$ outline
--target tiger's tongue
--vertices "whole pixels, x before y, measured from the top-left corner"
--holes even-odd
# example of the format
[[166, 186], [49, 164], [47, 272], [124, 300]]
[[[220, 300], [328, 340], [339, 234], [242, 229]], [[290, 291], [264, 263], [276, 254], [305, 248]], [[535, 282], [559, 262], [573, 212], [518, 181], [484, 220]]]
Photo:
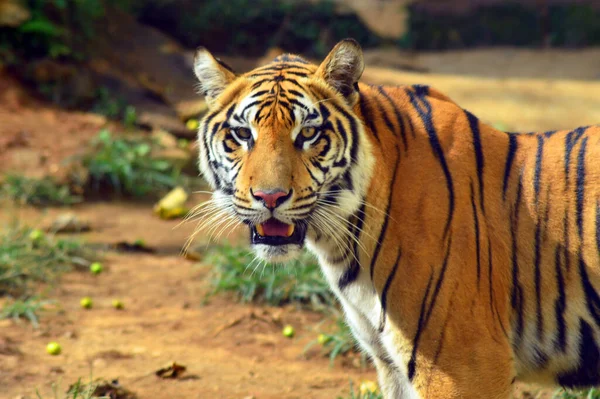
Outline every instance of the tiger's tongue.
[[275, 219], [270, 219], [264, 223], [260, 224], [257, 229], [260, 235], [265, 236], [275, 236], [288, 237], [292, 235], [294, 230], [294, 226], [286, 224]]

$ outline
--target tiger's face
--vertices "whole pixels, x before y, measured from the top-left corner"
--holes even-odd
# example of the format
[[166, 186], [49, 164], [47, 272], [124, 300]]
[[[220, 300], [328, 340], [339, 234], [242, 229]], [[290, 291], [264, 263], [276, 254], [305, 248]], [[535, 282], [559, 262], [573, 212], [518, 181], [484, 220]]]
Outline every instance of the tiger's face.
[[361, 122], [351, 109], [358, 97], [355, 87], [363, 69], [362, 54], [356, 42], [349, 40], [339, 43], [318, 68], [298, 57], [290, 55], [279, 56], [270, 64], [238, 76], [202, 48], [196, 55], [194, 69], [210, 109], [199, 126], [200, 169], [214, 190], [213, 209], [218, 217], [214, 222], [244, 223], [249, 226], [251, 244], [258, 255], [267, 261], [282, 262], [296, 256], [308, 237], [336, 228], [337, 217], [346, 216], [358, 208], [366, 177], [363, 159], [368, 150]]

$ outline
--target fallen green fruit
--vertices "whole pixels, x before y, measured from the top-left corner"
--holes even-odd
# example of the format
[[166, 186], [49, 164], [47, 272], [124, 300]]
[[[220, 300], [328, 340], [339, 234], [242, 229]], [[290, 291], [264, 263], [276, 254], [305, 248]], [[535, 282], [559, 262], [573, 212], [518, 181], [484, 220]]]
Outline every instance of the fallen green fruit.
[[199, 125], [199, 124], [198, 120], [194, 119], [189, 119], [186, 123], [186, 127], [190, 130], [194, 130], [198, 129]]
[[29, 235], [29, 239], [33, 241], [39, 241], [42, 237], [43, 239], [44, 233], [39, 229], [35, 229], [31, 231]]
[[97, 262], [95, 262], [90, 265], [90, 271], [94, 274], [100, 274], [103, 270], [101, 263]]
[[330, 342], [331, 341], [331, 337], [329, 335], [323, 334], [319, 334], [318, 338], [317, 340], [319, 344], [324, 345]]
[[51, 355], [59, 355], [61, 352], [61, 345], [56, 342], [49, 342], [46, 348], [47, 353], [48, 353]]
[[92, 304], [92, 299], [89, 297], [85, 297], [80, 300], [80, 304], [82, 308], [88, 309], [92, 308], [93, 302]]
[[115, 299], [112, 301], [112, 305], [114, 308], [119, 310], [124, 308], [124, 306], [123, 302], [117, 299]]
[[294, 328], [290, 325], [288, 325], [283, 328], [282, 334], [286, 337], [290, 338], [294, 336], [295, 332]]

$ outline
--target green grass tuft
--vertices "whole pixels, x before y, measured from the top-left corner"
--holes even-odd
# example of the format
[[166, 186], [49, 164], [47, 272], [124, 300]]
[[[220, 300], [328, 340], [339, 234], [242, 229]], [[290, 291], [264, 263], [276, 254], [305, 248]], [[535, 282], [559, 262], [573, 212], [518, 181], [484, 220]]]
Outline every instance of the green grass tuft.
[[[80, 378], [72, 385], [69, 388], [65, 394], [59, 394], [59, 384], [55, 383], [52, 384], [53, 395], [53, 399], [110, 399], [110, 396], [95, 396], [95, 394], [98, 384], [91, 382], [87, 384], [82, 383]], [[44, 399], [39, 392], [36, 389], [36, 395], [38, 399]]]
[[573, 391], [560, 389], [556, 392], [553, 397], [555, 399], [600, 399], [600, 389], [596, 388], [592, 388], [588, 390]]
[[76, 204], [82, 201], [81, 197], [72, 193], [70, 189], [67, 185], [61, 185], [49, 177], [38, 179], [15, 175], [9, 175], [4, 178], [0, 191], [0, 197], [8, 198], [21, 204], [26, 204], [36, 206], [63, 206]]
[[27, 319], [36, 329], [39, 325], [38, 318], [38, 312], [42, 310], [46, 305], [51, 303], [51, 301], [42, 300], [37, 297], [30, 297], [32, 298], [20, 299], [14, 300], [14, 301], [5, 305], [0, 313], [0, 319], [7, 319], [11, 318], [16, 320], [19, 319]]
[[[321, 344], [323, 353], [329, 357], [331, 366], [333, 366], [335, 360], [338, 356], [343, 355], [351, 351], [357, 350], [357, 345], [356, 341], [349, 327], [342, 316], [336, 319], [336, 329], [332, 332], [321, 334], [324, 340]], [[308, 344], [305, 349], [304, 352], [308, 351], [314, 345], [319, 344], [318, 339], [316, 339]], [[365, 362], [367, 358], [362, 358], [363, 362]]]
[[87, 266], [96, 254], [77, 240], [57, 238], [53, 236], [36, 231], [39, 236], [33, 236], [34, 229], [17, 225], [10, 226], [0, 233], [0, 295], [10, 295], [16, 297], [26, 296], [31, 294], [35, 283], [52, 283], [62, 273], [71, 269], [73, 265]]
[[179, 168], [167, 161], [153, 158], [152, 151], [158, 149], [157, 145], [146, 140], [119, 138], [113, 137], [109, 131], [103, 129], [94, 141], [94, 150], [83, 159], [83, 166], [87, 168], [89, 172], [91, 190], [96, 193], [109, 192], [127, 196], [142, 197], [151, 194], [161, 194], [173, 188], [182, 182]]
[[224, 245], [210, 251], [205, 259], [205, 263], [214, 265], [212, 280], [213, 288], [212, 294], [223, 292], [234, 292], [242, 302], [265, 302], [271, 305], [279, 306], [288, 303], [300, 303], [318, 311], [331, 310], [335, 308], [335, 299], [323, 277], [314, 257], [306, 253], [296, 260], [286, 265], [267, 265], [256, 260], [254, 254], [248, 249]]
[[352, 381], [350, 381], [350, 392], [348, 396], [342, 397], [341, 396], [336, 399], [383, 399], [383, 395], [382, 394], [377, 392], [377, 393], [367, 391], [361, 394], [360, 390], [356, 390], [355, 391], [354, 386]]

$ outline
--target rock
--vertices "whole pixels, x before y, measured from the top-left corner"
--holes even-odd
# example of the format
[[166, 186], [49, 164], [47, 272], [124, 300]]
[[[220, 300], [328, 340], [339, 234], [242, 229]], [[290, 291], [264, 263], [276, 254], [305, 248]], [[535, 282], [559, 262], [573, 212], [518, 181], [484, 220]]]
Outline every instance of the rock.
[[162, 129], [154, 129], [151, 134], [151, 138], [155, 140], [161, 147], [168, 148], [177, 148], [178, 144], [177, 137]]
[[20, 26], [26, 21], [30, 19], [31, 17], [30, 11], [23, 5], [21, 1], [15, 0], [0, 0], [0, 27], [8, 27], [15, 28]]
[[89, 221], [83, 220], [76, 215], [72, 213], [66, 213], [60, 215], [53, 221], [51, 225], [47, 230], [57, 233], [76, 233], [89, 231], [91, 230], [91, 226]]
[[385, 38], [396, 39], [402, 38], [408, 30], [408, 19], [409, 15], [407, 7], [413, 0], [375, 0], [371, 1], [357, 0], [337, 0], [336, 2], [340, 7], [340, 11], [346, 8], [356, 13], [359, 18], [375, 33]]
[[197, 132], [188, 130], [184, 123], [177, 115], [173, 109], [165, 105], [159, 104], [151, 104], [148, 102], [129, 102], [135, 106], [137, 114], [137, 122], [139, 125], [148, 127], [152, 129], [161, 129], [166, 130], [178, 137], [190, 139], [195, 137]]
[[51, 98], [54, 102], [64, 106], [78, 106], [88, 104], [96, 99], [96, 86], [91, 71], [76, 64], [67, 64], [46, 58], [28, 63], [22, 71], [22, 75], [24, 79], [34, 82], [38, 86], [45, 86], [49, 91], [44, 93], [46, 97]]
[[153, 212], [161, 218], [166, 219], [181, 217], [188, 213], [185, 207], [185, 203], [188, 198], [187, 192], [181, 187], [176, 187], [161, 199], [153, 208]]
[[[99, 35], [95, 38], [93, 46], [96, 50], [93, 56], [95, 62], [102, 61], [110, 67], [106, 71], [119, 74], [145, 91], [151, 93], [155, 98], [159, 98], [173, 110], [180, 122], [205, 111], [205, 105], [203, 99], [195, 92], [196, 80], [192, 69], [186, 62], [186, 52], [181, 45], [165, 34], [156, 29], [140, 23], [132, 16], [115, 7], [107, 10], [107, 25], [104, 29], [106, 35]], [[162, 124], [163, 128], [175, 133], [173, 129]], [[144, 110], [133, 104], [141, 114]]]

